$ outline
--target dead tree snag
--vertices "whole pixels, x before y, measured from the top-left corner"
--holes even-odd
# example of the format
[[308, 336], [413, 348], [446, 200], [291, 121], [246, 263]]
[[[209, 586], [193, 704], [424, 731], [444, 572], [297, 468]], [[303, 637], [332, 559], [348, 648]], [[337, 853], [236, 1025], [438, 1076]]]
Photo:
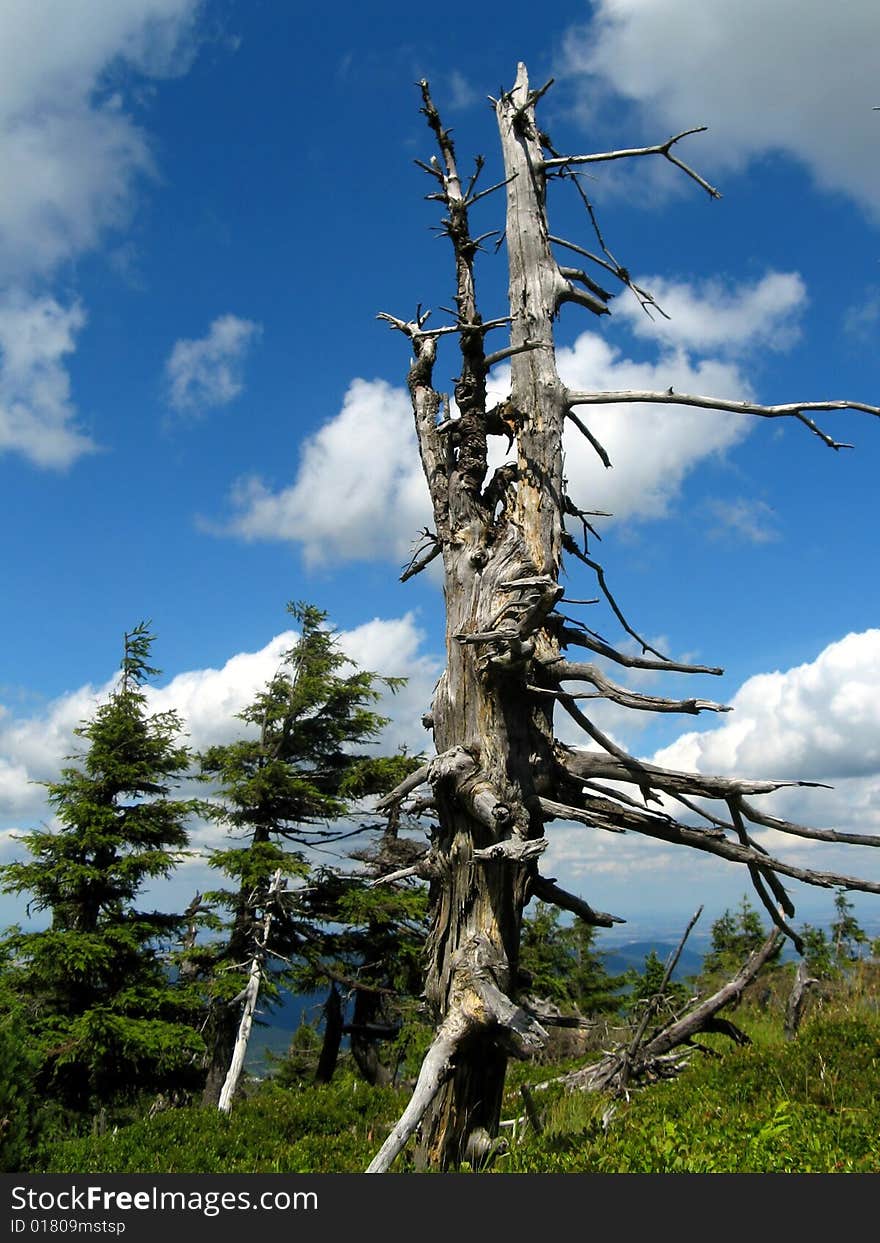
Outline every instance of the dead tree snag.
[[[609, 589], [603, 569], [578, 542], [574, 532], [589, 533], [592, 514], [569, 498], [563, 473], [563, 430], [567, 419], [581, 431], [607, 466], [608, 456], [576, 408], [609, 401], [681, 403], [768, 418], [793, 417], [835, 449], [842, 447], [814, 423], [807, 412], [850, 407], [880, 415], [880, 408], [852, 402], [802, 403], [769, 407], [673, 393], [586, 393], [569, 391], [557, 372], [553, 324], [567, 303], [604, 317], [611, 294], [585, 270], [565, 265], [556, 254], [567, 249], [629, 287], [647, 308], [657, 305], [608, 251], [575, 170], [580, 164], [653, 155], [668, 159], [714, 198], [718, 192], [677, 157], [683, 133], [653, 147], [580, 156], [561, 156], [535, 123], [535, 106], [550, 84], [532, 90], [522, 64], [514, 86], [495, 105], [504, 167], [503, 179], [485, 191], [475, 190], [483, 161], [465, 185], [452, 141], [422, 81], [422, 107], [438, 152], [421, 166], [433, 182], [429, 198], [444, 208], [443, 229], [452, 246], [456, 284], [454, 322], [433, 328], [421, 306], [413, 319], [379, 316], [409, 339], [412, 357], [408, 380], [422, 464], [435, 516], [403, 578], [442, 557], [446, 607], [446, 666], [425, 721], [433, 733], [437, 756], [383, 800], [388, 811], [429, 807], [437, 822], [429, 850], [413, 867], [382, 879], [387, 884], [416, 873], [430, 878], [433, 905], [425, 992], [438, 1026], [410, 1104], [369, 1170], [384, 1172], [418, 1129], [418, 1162], [441, 1170], [486, 1154], [497, 1131], [507, 1057], [530, 1050], [543, 1036], [539, 1024], [516, 1004], [521, 910], [536, 895], [599, 925], [615, 921], [538, 872], [547, 824], [571, 819], [614, 832], [631, 831], [696, 848], [744, 865], [780, 931], [788, 933], [792, 908], [779, 874], [820, 885], [880, 892], [880, 884], [794, 867], [770, 856], [749, 836], [755, 824], [814, 838], [819, 833], [764, 815], [747, 800], [787, 783], [739, 780], [670, 771], [639, 761], [610, 740], [589, 716], [588, 700], [597, 696], [640, 710], [692, 713], [726, 710], [708, 699], [663, 699], [619, 687], [598, 665], [567, 660], [566, 650], [575, 646], [623, 666], [719, 675], [721, 669], [675, 663], [637, 636]], [[493, 191], [506, 194], [505, 240], [509, 266], [509, 314], [483, 321], [477, 303], [473, 261], [483, 238], [472, 235], [468, 209]], [[564, 555], [583, 562], [623, 628], [641, 644], [641, 656], [627, 655], [557, 611], [564, 592], [559, 580]], [[588, 210], [602, 253], [598, 255], [550, 233], [547, 198], [548, 178], [573, 183]], [[457, 414], [433, 381], [438, 345], [456, 339], [461, 362], [454, 392]], [[564, 747], [553, 735], [556, 708], [571, 716], [600, 750]], [[499, 406], [487, 404], [487, 373], [503, 359], [510, 359], [511, 392]], [[504, 437], [512, 460], [490, 473], [489, 437]], [[509, 325], [509, 345], [488, 351], [488, 334]], [[718, 815], [697, 800], [717, 800]], [[676, 802], [688, 822], [671, 814]]]

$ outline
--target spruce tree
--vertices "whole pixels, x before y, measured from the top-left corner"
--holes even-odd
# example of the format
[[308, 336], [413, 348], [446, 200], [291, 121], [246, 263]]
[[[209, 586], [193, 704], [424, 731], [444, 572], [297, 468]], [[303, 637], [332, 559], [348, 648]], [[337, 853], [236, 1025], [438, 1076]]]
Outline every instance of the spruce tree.
[[860, 958], [864, 948], [868, 943], [868, 937], [853, 914], [854, 905], [842, 888], [836, 892], [834, 905], [836, 917], [832, 923], [830, 931], [834, 950], [834, 956], [838, 964], [842, 965]]
[[711, 930], [711, 948], [703, 960], [702, 971], [703, 975], [732, 974], [753, 953], [760, 948], [767, 935], [758, 913], [745, 895], [736, 911], [726, 910], [713, 924]]
[[301, 629], [299, 640], [285, 655], [278, 671], [239, 716], [251, 731], [232, 743], [212, 747], [201, 756], [202, 776], [217, 786], [214, 817], [242, 842], [214, 852], [210, 863], [234, 883], [206, 897], [228, 911], [228, 935], [217, 947], [210, 978], [210, 1007], [206, 1035], [209, 1049], [204, 1103], [219, 1103], [243, 1019], [240, 1005], [251, 969], [259, 973], [262, 1001], [276, 999], [280, 968], [311, 962], [327, 980], [325, 938], [293, 882], [310, 876], [309, 848], [328, 844], [344, 835], [333, 824], [349, 814], [358, 798], [389, 789], [414, 765], [406, 756], [374, 757], [360, 749], [374, 742], [388, 720], [374, 709], [383, 687], [395, 690], [402, 681], [355, 668], [340, 648], [337, 633], [326, 626], [327, 614], [311, 605], [292, 602], [287, 609]]
[[76, 1115], [112, 1108], [143, 1093], [184, 1089], [193, 1084], [202, 1041], [188, 1023], [185, 993], [171, 978], [163, 948], [176, 933], [182, 917], [139, 909], [137, 899], [148, 882], [169, 876], [187, 846], [186, 822], [197, 804], [171, 795], [189, 766], [191, 756], [181, 740], [181, 724], [176, 712], [149, 713], [144, 684], [160, 672], [148, 663], [153, 639], [148, 623], [141, 623], [125, 636], [121, 675], [106, 701], [75, 732], [87, 746], [47, 789], [58, 824], [21, 835], [31, 858], [0, 867], [3, 891], [30, 894], [29, 911], [50, 916], [49, 926], [37, 931], [9, 929], [2, 950], [9, 964], [7, 980], [17, 1000], [37, 1060], [36, 1083], [42, 1093]]
[[302, 912], [313, 920], [311, 937], [300, 956], [300, 964], [293, 979], [300, 992], [314, 992], [332, 981], [327, 1015], [333, 1014], [333, 989], [342, 989], [339, 1023], [326, 1023], [318, 1079], [328, 1079], [333, 1071], [342, 1037], [349, 1036], [352, 1058], [363, 1077], [373, 1085], [389, 1085], [414, 1046], [422, 1048], [427, 1030], [423, 1004], [420, 999], [428, 923], [428, 893], [423, 883], [410, 881], [399, 885], [376, 884], [374, 879], [389, 871], [389, 860], [401, 863], [413, 858], [413, 842], [386, 833], [377, 841], [352, 853], [351, 858], [366, 865], [363, 872], [351, 873], [325, 868], [313, 873], [302, 900]]
[[524, 916], [520, 958], [520, 967], [529, 980], [528, 992], [540, 998], [545, 998], [565, 1008], [575, 1007], [583, 1014], [606, 1012], [618, 1008], [621, 999], [615, 994], [624, 982], [623, 977], [610, 976], [604, 965], [602, 955], [594, 946], [596, 928], [578, 919], [563, 925], [558, 908], [538, 900], [533, 911]]

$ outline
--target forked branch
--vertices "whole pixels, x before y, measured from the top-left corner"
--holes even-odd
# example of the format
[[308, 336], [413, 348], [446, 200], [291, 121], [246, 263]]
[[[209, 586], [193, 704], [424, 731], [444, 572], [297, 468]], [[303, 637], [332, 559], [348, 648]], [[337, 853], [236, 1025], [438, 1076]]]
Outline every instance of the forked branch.
[[580, 165], [646, 156], [661, 155], [684, 172], [699, 185], [714, 199], [721, 199], [720, 192], [680, 159], [672, 153], [673, 146], [684, 138], [697, 133], [706, 132], [707, 126], [699, 126], [680, 132], [661, 143], [645, 147], [615, 150], [606, 152], [546, 159], [542, 164], [546, 172], [556, 169], [566, 169], [574, 165]]
[[769, 419], [793, 418], [802, 423], [831, 449], [852, 448], [851, 444], [836, 441], [820, 428], [805, 412], [835, 411], [849, 409], [880, 416], [880, 407], [854, 401], [842, 400], [765, 405], [744, 401], [735, 401], [701, 395], [679, 394], [670, 389], [664, 392], [645, 390], [629, 390], [611, 392], [567, 391], [568, 406], [610, 404], [659, 404], [688, 406], [718, 411], [746, 414]]

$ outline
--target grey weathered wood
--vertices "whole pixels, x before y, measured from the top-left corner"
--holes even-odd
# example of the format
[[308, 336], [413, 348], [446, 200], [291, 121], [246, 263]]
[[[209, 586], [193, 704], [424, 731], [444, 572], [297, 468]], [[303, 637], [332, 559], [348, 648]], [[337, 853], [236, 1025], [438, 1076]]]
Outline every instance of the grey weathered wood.
[[229, 1069], [221, 1090], [218, 1105], [218, 1111], [229, 1113], [240, 1081], [249, 1042], [267, 954], [267, 946], [274, 915], [274, 904], [280, 892], [281, 882], [281, 872], [279, 868], [275, 873], [266, 895], [261, 932], [249, 965], [248, 980], [244, 990], [243, 1008]]
[[[412, 1096], [403, 1114], [367, 1169], [367, 1173], [386, 1172], [419, 1126], [445, 1085], [452, 1078], [463, 1045], [472, 1042], [481, 1031], [493, 1031], [516, 1056], [526, 1056], [541, 1047], [548, 1035], [540, 1024], [522, 1008], [513, 1004], [497, 984], [495, 973], [504, 969], [492, 944], [486, 937], [477, 935], [457, 951], [453, 962], [449, 1008], [424, 1059]], [[481, 1127], [467, 1127], [466, 1138], [475, 1130], [485, 1130]]]
[[626, 1047], [610, 1051], [597, 1061], [556, 1079], [572, 1090], [626, 1093], [628, 1085], [639, 1080], [668, 1077], [677, 1073], [683, 1068], [693, 1051], [693, 1038], [701, 1032], [709, 1030], [723, 1031], [741, 1043], [741, 1033], [731, 1025], [719, 1021], [717, 1017], [720, 1011], [740, 998], [746, 987], [778, 950], [782, 940], [782, 934], [775, 928], [764, 943], [747, 961], [734, 976], [709, 997], [690, 1006], [682, 1016], [666, 1024], [645, 1043], [639, 1042], [644, 1033], [644, 1026], [638, 1033], [639, 1041], [633, 1040]]
[[724, 713], [731, 711], [729, 707], [707, 700], [693, 698], [678, 700], [638, 693], [613, 682], [599, 667], [591, 663], [568, 662], [564, 660], [550, 663], [547, 667], [548, 675], [557, 683], [569, 681], [583, 681], [593, 684], [601, 696], [619, 704], [637, 710], [665, 713], [696, 714], [705, 711]]
[[787, 1000], [784, 1024], [784, 1035], [787, 1040], [795, 1039], [800, 1026], [809, 989], [819, 984], [818, 979], [809, 975], [806, 962], [802, 957], [798, 964], [792, 988]]
[[820, 412], [850, 409], [880, 417], [880, 407], [860, 402], [845, 400], [818, 402], [784, 403], [775, 405], [762, 405], [754, 402], [728, 400], [701, 395], [675, 393], [671, 390], [660, 392], [648, 390], [628, 390], [620, 392], [593, 392], [569, 391], [568, 396], [569, 405], [606, 404], [657, 404], [687, 406], [705, 409], [743, 414], [769, 419], [792, 418], [802, 423], [829, 447], [835, 449], [852, 448], [851, 444], [836, 441], [820, 428], [805, 412]]

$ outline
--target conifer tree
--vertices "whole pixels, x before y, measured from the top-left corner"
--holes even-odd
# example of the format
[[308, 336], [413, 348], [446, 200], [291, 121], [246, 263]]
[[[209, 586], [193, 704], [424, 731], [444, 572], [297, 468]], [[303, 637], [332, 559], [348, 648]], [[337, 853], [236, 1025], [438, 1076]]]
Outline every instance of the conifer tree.
[[704, 974], [730, 974], [761, 946], [767, 934], [758, 913], [745, 895], [736, 911], [726, 910], [713, 924], [711, 930], [711, 947], [703, 962], [702, 969]]
[[9, 964], [7, 980], [17, 999], [37, 1058], [36, 1080], [40, 1091], [74, 1113], [85, 1114], [138, 1097], [141, 1093], [182, 1089], [194, 1083], [203, 1042], [188, 1023], [186, 994], [172, 979], [162, 950], [182, 922], [180, 916], [140, 910], [136, 901], [148, 882], [169, 876], [187, 846], [186, 822], [197, 803], [171, 796], [190, 764], [189, 752], [181, 740], [181, 722], [174, 712], [149, 713], [144, 684], [160, 672], [148, 663], [153, 639], [148, 623], [141, 623], [125, 636], [121, 675], [106, 701], [75, 732], [87, 747], [47, 790], [59, 824], [22, 835], [30, 857], [0, 868], [3, 891], [30, 894], [29, 911], [50, 915], [49, 927], [36, 931], [11, 928], [2, 948]]
[[836, 892], [834, 905], [836, 916], [830, 928], [835, 958], [838, 964], [854, 961], [859, 958], [868, 942], [868, 937], [853, 913], [855, 907], [842, 888]]
[[377, 841], [352, 853], [351, 858], [365, 864], [365, 872], [347, 873], [332, 868], [313, 873], [303, 900], [303, 912], [314, 920], [311, 941], [294, 978], [299, 991], [314, 992], [329, 980], [333, 990], [338, 984], [345, 993], [338, 1024], [326, 1023], [321, 1062], [322, 1075], [329, 1079], [343, 1035], [349, 1037], [352, 1057], [363, 1077], [373, 1085], [387, 1085], [394, 1081], [396, 1066], [425, 1031], [425, 1018], [420, 1000], [428, 924], [428, 897], [425, 885], [377, 886], [369, 880], [387, 870], [389, 859], [402, 860], [412, 857], [412, 842], [385, 834]]
[[209, 1018], [206, 1032], [209, 1048], [204, 1103], [217, 1105], [227, 1079], [243, 1016], [239, 1001], [249, 1004], [244, 992], [249, 973], [258, 978], [263, 1002], [277, 998], [278, 968], [305, 962], [320, 965], [326, 943], [295, 884], [310, 875], [307, 848], [338, 840], [343, 833], [332, 824], [351, 812], [356, 799], [391, 788], [413, 765], [406, 757], [374, 757], [358, 749], [374, 742], [388, 720], [373, 708], [383, 688], [397, 689], [402, 681], [355, 668], [339, 647], [338, 634], [326, 626], [327, 614], [309, 604], [288, 604], [288, 610], [301, 629], [298, 643], [286, 653], [278, 671], [239, 716], [251, 731], [232, 743], [211, 747], [201, 758], [202, 775], [219, 787], [214, 816], [243, 842], [213, 853], [211, 863], [234, 883], [207, 896], [229, 913], [228, 936], [220, 945], [213, 964]]
[[614, 977], [609, 974], [594, 944], [596, 929], [580, 920], [564, 925], [556, 907], [538, 900], [533, 912], [526, 914], [523, 921], [520, 961], [521, 970], [529, 979], [529, 993], [565, 1007], [575, 1007], [583, 1014], [597, 1013], [616, 1009], [621, 1001], [614, 992], [623, 982], [622, 977]]

